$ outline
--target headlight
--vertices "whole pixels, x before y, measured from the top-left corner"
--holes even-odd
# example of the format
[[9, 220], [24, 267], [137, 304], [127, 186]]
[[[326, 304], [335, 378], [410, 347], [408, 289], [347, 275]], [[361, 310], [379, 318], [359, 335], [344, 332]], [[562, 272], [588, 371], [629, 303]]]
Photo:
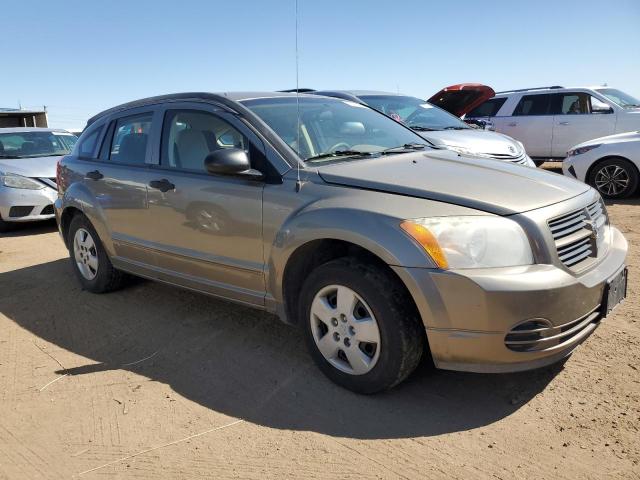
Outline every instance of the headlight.
[[528, 265], [533, 264], [533, 257], [529, 242], [522, 228], [515, 222], [506, 218], [485, 216], [462, 216], [458, 217], [439, 217], [415, 219], [403, 221], [400, 226], [410, 236], [421, 245], [439, 267], [445, 269], [483, 268]]
[[22, 176], [13, 174], [4, 174], [0, 173], [0, 183], [6, 187], [22, 189], [37, 190], [45, 188], [45, 186], [38, 182], [27, 177]]
[[452, 145], [441, 145], [445, 148], [456, 152], [460, 154], [478, 157], [490, 158], [489, 155], [473, 151], [465, 147]]
[[587, 152], [601, 146], [601, 144], [594, 144], [596, 145], [591, 145], [578, 148], [574, 149], [568, 151], [567, 156], [573, 156], [586, 153]]

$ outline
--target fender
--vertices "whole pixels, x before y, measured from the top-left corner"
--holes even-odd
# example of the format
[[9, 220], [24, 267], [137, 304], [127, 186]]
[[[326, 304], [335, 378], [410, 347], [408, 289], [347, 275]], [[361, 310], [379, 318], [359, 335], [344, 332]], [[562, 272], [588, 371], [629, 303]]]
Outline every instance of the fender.
[[391, 266], [409, 266], [432, 268], [436, 266], [423, 250], [399, 228], [400, 220], [396, 217], [351, 207], [343, 208], [323, 206], [324, 201], [320, 200], [308, 206], [289, 217], [275, 235], [266, 267], [267, 306], [286, 322], [286, 315], [284, 306], [283, 283], [285, 269], [290, 258], [299, 248], [315, 240], [340, 240], [357, 245], [369, 251]]
[[108, 227], [104, 211], [88, 188], [80, 182], [73, 182], [64, 193], [61, 203], [63, 213], [67, 208], [74, 207], [80, 210], [90, 221], [97, 233], [110, 258], [114, 256], [115, 252]]

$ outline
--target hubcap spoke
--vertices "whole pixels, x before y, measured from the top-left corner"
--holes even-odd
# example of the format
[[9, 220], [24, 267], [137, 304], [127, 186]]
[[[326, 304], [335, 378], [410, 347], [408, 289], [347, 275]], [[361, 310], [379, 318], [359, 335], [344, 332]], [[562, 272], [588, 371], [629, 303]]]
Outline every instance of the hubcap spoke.
[[335, 341], [331, 333], [326, 333], [323, 337], [316, 341], [318, 348], [322, 354], [327, 360], [331, 360], [336, 359], [339, 349], [340, 344]]
[[358, 342], [376, 343], [374, 344], [380, 343], [379, 331], [376, 322], [370, 318], [366, 318], [354, 322], [355, 337]]
[[366, 355], [356, 346], [351, 346], [350, 348], [346, 348], [343, 350], [352, 369], [355, 375], [359, 375], [365, 373], [370, 370], [370, 366], [372, 359]]
[[332, 317], [335, 317], [336, 312], [329, 304], [326, 297], [320, 297], [316, 296], [313, 301], [311, 309], [311, 313], [328, 326], [330, 323]]
[[74, 259], [81, 275], [88, 280], [93, 280], [96, 276], [99, 265], [95, 243], [92, 237], [88, 231], [82, 228], [81, 228], [76, 231], [73, 242]]
[[344, 287], [338, 287], [337, 292], [337, 308], [338, 312], [347, 316], [351, 316], [352, 315], [358, 300], [355, 295], [355, 292], [348, 288]]

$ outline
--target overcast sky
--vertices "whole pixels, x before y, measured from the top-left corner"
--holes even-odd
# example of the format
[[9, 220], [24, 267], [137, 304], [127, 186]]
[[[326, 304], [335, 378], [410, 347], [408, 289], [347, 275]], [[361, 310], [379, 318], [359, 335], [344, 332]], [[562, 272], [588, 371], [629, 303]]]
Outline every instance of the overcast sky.
[[[551, 85], [579, 86], [607, 83], [640, 98], [640, 0], [612, 0], [597, 4], [581, 1], [458, 1], [452, 2], [353, 0], [299, 0], [300, 87], [370, 89], [396, 91], [427, 98], [444, 86], [465, 82], [484, 82], [496, 90]], [[106, 108], [133, 99], [165, 93], [191, 91], [275, 90], [295, 87], [295, 0], [175, 1], [147, 0], [98, 2], [9, 0], [2, 3], [3, 31], [0, 83], [0, 107], [29, 107], [48, 106], [50, 127], [82, 128], [88, 117]]]

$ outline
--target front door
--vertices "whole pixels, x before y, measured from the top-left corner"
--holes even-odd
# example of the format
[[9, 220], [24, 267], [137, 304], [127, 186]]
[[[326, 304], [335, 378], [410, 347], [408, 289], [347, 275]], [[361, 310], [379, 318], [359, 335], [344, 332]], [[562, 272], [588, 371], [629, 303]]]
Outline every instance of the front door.
[[566, 157], [567, 151], [574, 146], [585, 141], [613, 134], [615, 132], [616, 116], [607, 104], [584, 92], [567, 92], [553, 95], [552, 106], [554, 117], [552, 153], [553, 157]]
[[159, 165], [151, 169], [148, 193], [150, 219], [147, 236], [153, 243], [160, 273], [186, 286], [252, 304], [263, 305], [265, 292], [262, 235], [262, 202], [263, 182], [240, 177], [210, 175], [205, 169], [204, 160], [209, 153], [221, 148], [243, 148], [249, 153], [253, 161], [263, 150], [262, 144], [252, 132], [231, 115], [215, 108], [197, 105], [183, 108], [170, 107], [164, 113]]

